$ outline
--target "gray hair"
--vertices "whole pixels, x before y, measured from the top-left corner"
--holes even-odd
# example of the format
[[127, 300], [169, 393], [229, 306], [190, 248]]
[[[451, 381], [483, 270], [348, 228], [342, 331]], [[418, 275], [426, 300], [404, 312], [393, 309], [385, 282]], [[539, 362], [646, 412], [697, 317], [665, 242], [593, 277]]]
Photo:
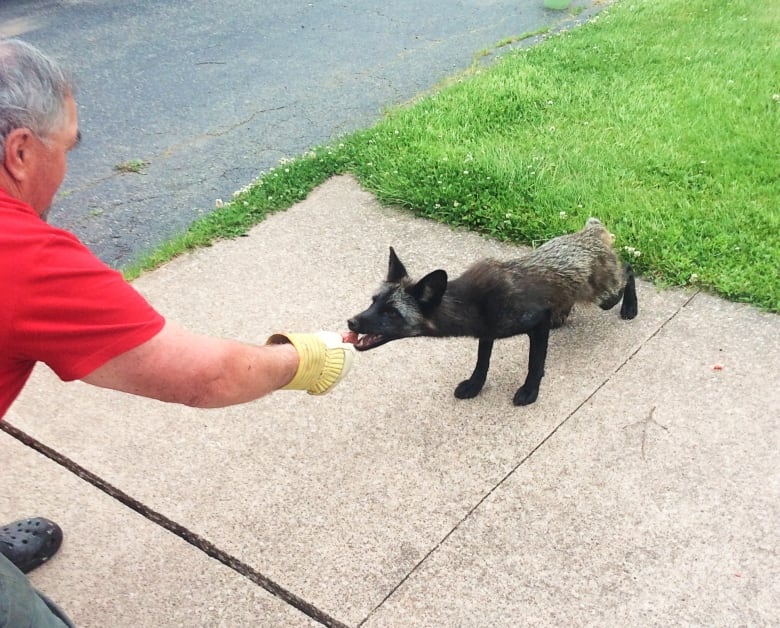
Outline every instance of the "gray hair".
[[4, 139], [16, 128], [28, 128], [43, 141], [65, 121], [66, 112], [65, 103], [67, 96], [75, 94], [75, 85], [71, 76], [55, 61], [49, 58], [36, 48], [18, 39], [0, 39], [0, 164], [4, 159]]

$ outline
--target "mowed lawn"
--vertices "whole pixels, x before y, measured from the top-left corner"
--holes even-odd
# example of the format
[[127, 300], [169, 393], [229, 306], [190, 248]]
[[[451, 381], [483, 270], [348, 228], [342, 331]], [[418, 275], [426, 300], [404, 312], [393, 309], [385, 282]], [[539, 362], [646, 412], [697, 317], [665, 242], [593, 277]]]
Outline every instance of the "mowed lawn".
[[271, 211], [281, 210], [304, 197], [313, 187], [334, 174], [351, 171], [379, 199], [442, 222], [462, 226], [517, 243], [536, 244], [561, 233], [578, 230], [589, 216], [598, 216], [616, 236], [616, 245], [640, 275], [666, 285], [696, 285], [732, 300], [748, 302], [771, 311], [780, 311], [780, 2], [741, 0], [617, 0], [588, 24], [549, 37], [540, 44], [526, 48], [498, 47], [489, 63], [477, 61], [471, 69], [406, 106], [390, 110], [378, 124], [297, 157], [264, 174], [226, 206], [194, 224], [190, 231], [129, 271], [131, 275], [185, 249], [244, 232]]

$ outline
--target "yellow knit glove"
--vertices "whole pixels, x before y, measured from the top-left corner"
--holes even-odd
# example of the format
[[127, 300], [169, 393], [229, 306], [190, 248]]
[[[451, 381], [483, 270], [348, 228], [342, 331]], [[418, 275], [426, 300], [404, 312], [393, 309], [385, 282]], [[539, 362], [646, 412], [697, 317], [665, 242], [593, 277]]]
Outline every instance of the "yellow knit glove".
[[310, 394], [326, 394], [344, 377], [351, 367], [355, 350], [351, 344], [343, 342], [340, 334], [333, 332], [319, 332], [317, 333], [279, 333], [269, 337], [265, 344], [277, 344], [292, 343], [299, 355], [299, 364], [295, 376], [283, 389], [305, 390]]

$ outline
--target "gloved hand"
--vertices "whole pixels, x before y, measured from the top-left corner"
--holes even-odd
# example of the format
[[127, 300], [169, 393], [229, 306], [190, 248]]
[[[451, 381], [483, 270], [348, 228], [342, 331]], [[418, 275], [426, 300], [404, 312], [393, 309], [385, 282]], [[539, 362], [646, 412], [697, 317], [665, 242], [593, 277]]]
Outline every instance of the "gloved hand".
[[318, 332], [316, 333], [279, 333], [269, 337], [265, 344], [277, 344], [292, 343], [299, 355], [299, 365], [294, 377], [283, 389], [305, 390], [310, 394], [326, 394], [344, 377], [351, 367], [355, 351], [353, 345], [342, 342], [342, 336], [335, 332]]

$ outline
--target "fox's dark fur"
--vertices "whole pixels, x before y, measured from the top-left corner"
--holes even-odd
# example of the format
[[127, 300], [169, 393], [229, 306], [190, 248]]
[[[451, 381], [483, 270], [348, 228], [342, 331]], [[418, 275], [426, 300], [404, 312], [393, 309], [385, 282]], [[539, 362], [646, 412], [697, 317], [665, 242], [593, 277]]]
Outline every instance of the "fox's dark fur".
[[562, 325], [576, 302], [594, 302], [604, 309], [610, 309], [622, 300], [620, 315], [624, 319], [634, 319], [638, 310], [634, 276], [629, 264], [622, 267], [612, 247], [612, 236], [598, 219], [591, 218], [580, 232], [554, 238], [526, 256], [508, 261], [485, 259], [474, 264], [459, 277], [449, 282], [445, 270], [435, 270], [415, 283], [391, 247], [388, 274], [368, 309], [347, 321], [350, 330], [362, 335], [354, 346], [359, 350], [367, 350], [396, 339], [418, 336], [472, 336], [479, 339], [477, 363], [470, 378], [460, 383], [454, 391], [457, 398], [471, 398], [477, 395], [485, 384], [494, 340], [526, 333], [530, 340], [527, 378], [514, 395], [514, 405], [528, 405], [536, 400], [544, 369], [550, 329]]

